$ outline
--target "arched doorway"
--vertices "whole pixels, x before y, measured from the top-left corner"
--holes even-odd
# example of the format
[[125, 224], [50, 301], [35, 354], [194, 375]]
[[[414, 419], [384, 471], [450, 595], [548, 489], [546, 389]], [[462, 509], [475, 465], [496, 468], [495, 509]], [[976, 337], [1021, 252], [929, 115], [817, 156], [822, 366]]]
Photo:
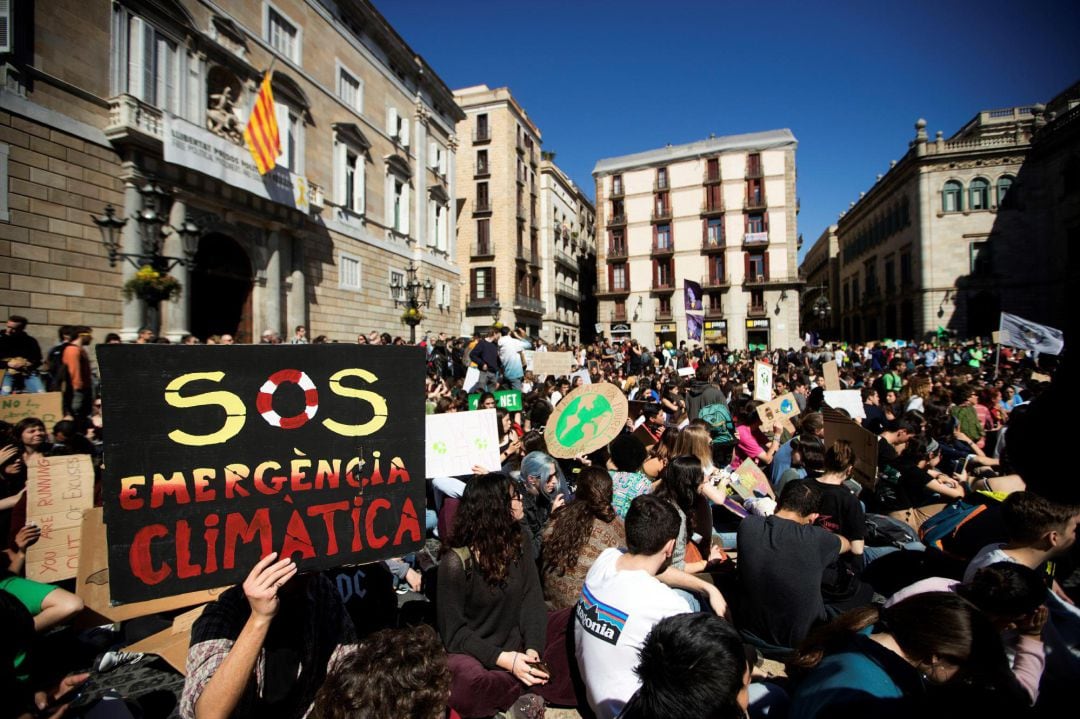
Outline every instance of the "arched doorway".
[[191, 332], [204, 341], [210, 335], [232, 334], [237, 342], [250, 342], [252, 338], [252, 268], [250, 259], [242, 247], [231, 238], [222, 234], [212, 233], [201, 238], [195, 259], [196, 265], [191, 278]]

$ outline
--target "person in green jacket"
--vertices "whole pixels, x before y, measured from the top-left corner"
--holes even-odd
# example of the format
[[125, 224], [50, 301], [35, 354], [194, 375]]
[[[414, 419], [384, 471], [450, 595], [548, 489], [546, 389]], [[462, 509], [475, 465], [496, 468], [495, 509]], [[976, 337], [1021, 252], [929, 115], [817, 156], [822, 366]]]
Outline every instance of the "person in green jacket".
[[975, 408], [977, 400], [977, 395], [973, 386], [965, 383], [953, 388], [953, 401], [954, 405], [950, 411], [952, 416], [958, 421], [960, 430], [973, 442], [980, 443], [985, 433]]

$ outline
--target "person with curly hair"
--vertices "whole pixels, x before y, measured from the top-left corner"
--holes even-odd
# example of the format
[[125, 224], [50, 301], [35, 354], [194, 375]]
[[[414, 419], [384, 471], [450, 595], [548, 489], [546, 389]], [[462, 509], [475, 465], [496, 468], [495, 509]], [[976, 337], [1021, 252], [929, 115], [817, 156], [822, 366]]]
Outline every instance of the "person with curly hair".
[[413, 719], [440, 719], [445, 716], [450, 692], [450, 672], [446, 654], [436, 633], [426, 624], [394, 630], [385, 629], [375, 633], [360, 643], [355, 651], [341, 658], [331, 670], [315, 698], [311, 719], [380, 719], [384, 717], [409, 717]]
[[579, 598], [586, 574], [600, 553], [609, 548], [625, 546], [626, 539], [624, 525], [612, 506], [613, 483], [609, 473], [598, 467], [586, 467], [579, 475], [576, 495], [573, 501], [553, 513], [542, 534], [542, 561], [541, 578], [548, 609], [572, 608]]
[[553, 678], [541, 656], [547, 645], [547, 616], [536, 565], [532, 558], [531, 541], [521, 524], [524, 514], [520, 492], [507, 476], [496, 472], [474, 476], [466, 486], [456, 517], [452, 534], [452, 545], [438, 567], [436, 608], [437, 624], [448, 655], [452, 675], [450, 706], [464, 718], [487, 717], [515, 706], [542, 710], [544, 696], [552, 697], [566, 688], [548, 683]]

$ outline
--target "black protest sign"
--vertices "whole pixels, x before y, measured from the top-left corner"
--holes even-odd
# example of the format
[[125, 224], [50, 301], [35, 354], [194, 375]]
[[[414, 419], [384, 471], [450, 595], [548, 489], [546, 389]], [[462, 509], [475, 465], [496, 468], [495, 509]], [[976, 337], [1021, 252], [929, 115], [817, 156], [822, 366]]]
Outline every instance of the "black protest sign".
[[227, 346], [103, 345], [98, 347], [106, 426], [104, 508], [108, 540], [111, 596], [114, 601], [139, 601], [242, 582], [258, 559], [272, 551], [292, 557], [303, 571], [378, 560], [410, 552], [422, 545], [424, 504], [424, 351], [415, 347], [369, 347], [354, 345]]

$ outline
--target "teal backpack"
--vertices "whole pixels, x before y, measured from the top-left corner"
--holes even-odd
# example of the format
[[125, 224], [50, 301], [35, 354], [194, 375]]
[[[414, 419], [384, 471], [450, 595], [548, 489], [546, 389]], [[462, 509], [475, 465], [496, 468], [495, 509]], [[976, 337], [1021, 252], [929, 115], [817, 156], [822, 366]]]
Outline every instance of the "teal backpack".
[[736, 442], [734, 421], [728, 408], [724, 403], [714, 403], [699, 409], [698, 417], [709, 424], [712, 444], [728, 445]]

